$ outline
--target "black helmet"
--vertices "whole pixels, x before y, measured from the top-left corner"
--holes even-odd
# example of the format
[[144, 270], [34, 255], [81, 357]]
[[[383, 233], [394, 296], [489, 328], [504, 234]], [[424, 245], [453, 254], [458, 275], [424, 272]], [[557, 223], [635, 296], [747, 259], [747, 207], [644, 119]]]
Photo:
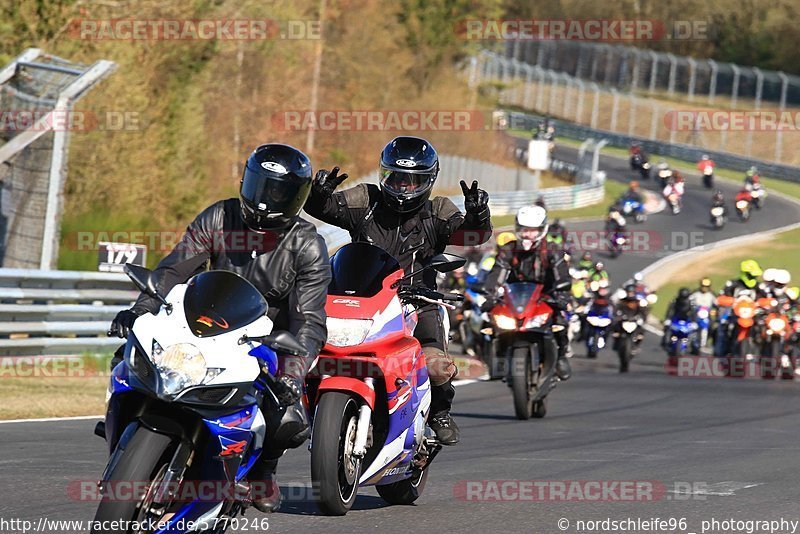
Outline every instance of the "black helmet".
[[256, 148], [247, 160], [241, 182], [240, 192], [242, 217], [247, 226], [257, 231], [276, 230], [287, 228], [303, 207], [309, 194], [312, 181], [312, 167], [309, 159], [304, 153], [293, 147], [281, 144], [265, 144]]
[[691, 293], [690, 289], [685, 287], [679, 289], [678, 295], [678, 299], [682, 300], [686, 300], [690, 297]]
[[429, 198], [439, 171], [439, 161], [437, 152], [426, 140], [419, 138], [402, 136], [394, 139], [385, 146], [381, 155], [379, 177], [381, 190], [386, 203], [397, 212], [406, 213], [415, 211], [421, 207]]

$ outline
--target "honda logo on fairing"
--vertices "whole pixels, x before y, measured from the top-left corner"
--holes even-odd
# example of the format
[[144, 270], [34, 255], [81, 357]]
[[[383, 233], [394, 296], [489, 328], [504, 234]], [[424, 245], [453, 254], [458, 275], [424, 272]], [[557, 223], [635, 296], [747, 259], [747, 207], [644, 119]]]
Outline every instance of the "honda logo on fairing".
[[260, 164], [264, 169], [278, 173], [282, 174], [286, 174], [288, 172], [286, 168], [282, 165], [276, 162], [265, 161]]
[[417, 163], [415, 161], [407, 159], [398, 159], [400, 160], [396, 160], [396, 164], [403, 167], [412, 167], [416, 166]]
[[357, 300], [345, 299], [334, 299], [333, 302], [335, 304], [342, 304], [349, 307], [360, 307], [361, 303]]

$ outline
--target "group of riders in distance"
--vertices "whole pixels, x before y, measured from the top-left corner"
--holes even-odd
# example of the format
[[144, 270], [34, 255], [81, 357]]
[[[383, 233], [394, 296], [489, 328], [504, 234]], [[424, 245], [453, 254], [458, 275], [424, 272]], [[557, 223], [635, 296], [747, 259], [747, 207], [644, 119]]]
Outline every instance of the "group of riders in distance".
[[[344, 515], [354, 503], [359, 487], [374, 485], [388, 503], [409, 504], [421, 496], [431, 463], [443, 447], [458, 444], [461, 434], [451, 414], [458, 370], [448, 348], [452, 338], [487, 364], [491, 378], [502, 379], [511, 391], [515, 414], [520, 420], [546, 416], [548, 395], [559, 382], [570, 379], [573, 345], [584, 342], [588, 358], [595, 358], [609, 343], [618, 354], [622, 373], [640, 348], [649, 311], [656, 298], [638, 273], [612, 293], [604, 261], [571, 250], [567, 232], [559, 220], [550, 220], [543, 198], [518, 210], [513, 229], [499, 233], [490, 255], [468, 248], [489, 242], [493, 234], [488, 193], [463, 181], [464, 212], [446, 197], [431, 197], [440, 170], [437, 150], [425, 139], [405, 136], [392, 139], [380, 153], [378, 182], [339, 189], [348, 176], [336, 168], [314, 172], [308, 156], [290, 145], [268, 144], [257, 147], [246, 160], [238, 197], [218, 201], [201, 212], [189, 225], [179, 245], [152, 270], [127, 264], [126, 272], [142, 293], [133, 307], [116, 315], [108, 334], [127, 340], [115, 353], [106, 419], [94, 431], [106, 440], [111, 458], [99, 486], [107, 492], [120, 479], [184, 485], [209, 478], [233, 484], [237, 493], [198, 504], [149, 486], [139, 502], [121, 502], [104, 495], [95, 519], [231, 520], [252, 506], [266, 513], [279, 509], [282, 499], [275, 475], [281, 455], [311, 439], [311, 475], [319, 508], [327, 514]], [[712, 340], [720, 355], [747, 357], [758, 347], [774, 347], [779, 358], [794, 345], [789, 318], [797, 293], [787, 290], [786, 272], [762, 271], [749, 263], [715, 303], [710, 301], [708, 283], [692, 294], [682, 290], [671, 306], [664, 343], [671, 356], [697, 351]], [[611, 258], [626, 249], [626, 217], [638, 222], [646, 219], [645, 200], [636, 180], [609, 211], [605, 226]], [[348, 231], [353, 241], [329, 258], [327, 244], [301, 212]], [[679, 172], [658, 167], [664, 196], [675, 214], [680, 210], [684, 184]], [[631, 165], [648, 180], [650, 164], [641, 146], [631, 149]], [[744, 187], [753, 203], [761, 186], [754, 171]], [[711, 188], [714, 164], [706, 157], [698, 164]], [[464, 247], [469, 258], [444, 253], [448, 246]], [[777, 317], [786, 319], [783, 342], [778, 345]], [[247, 239], [214, 239], [219, 234], [246, 234]], [[753, 309], [747, 324], [745, 298], [750, 291]], [[553, 142], [554, 129], [546, 126], [540, 136]], [[726, 212], [719, 191], [713, 201]]]

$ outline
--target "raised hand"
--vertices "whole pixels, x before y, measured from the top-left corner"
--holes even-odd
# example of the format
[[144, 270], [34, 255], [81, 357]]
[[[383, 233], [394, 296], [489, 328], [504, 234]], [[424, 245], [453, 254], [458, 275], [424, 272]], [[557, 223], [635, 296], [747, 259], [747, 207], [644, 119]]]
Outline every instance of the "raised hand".
[[338, 166], [329, 171], [322, 169], [317, 171], [313, 183], [314, 194], [324, 198], [330, 197], [341, 183], [348, 178], [348, 174], [345, 173], [341, 175], [338, 174], [340, 170]]
[[469, 189], [465, 181], [461, 179], [460, 185], [465, 198], [465, 208], [467, 212], [480, 212], [487, 208], [489, 197], [487, 192], [478, 188], [478, 181], [474, 181]]

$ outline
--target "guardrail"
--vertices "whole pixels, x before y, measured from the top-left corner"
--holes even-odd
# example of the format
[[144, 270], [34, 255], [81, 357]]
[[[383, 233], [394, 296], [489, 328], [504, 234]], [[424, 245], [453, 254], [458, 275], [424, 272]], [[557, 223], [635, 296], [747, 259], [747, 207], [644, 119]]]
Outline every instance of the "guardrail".
[[9, 356], [78, 353], [86, 351], [112, 350], [121, 344], [121, 340], [107, 337], [106, 332], [111, 321], [117, 312], [130, 306], [139, 294], [126, 275], [106, 273], [12, 269], [0, 269], [0, 356]]

